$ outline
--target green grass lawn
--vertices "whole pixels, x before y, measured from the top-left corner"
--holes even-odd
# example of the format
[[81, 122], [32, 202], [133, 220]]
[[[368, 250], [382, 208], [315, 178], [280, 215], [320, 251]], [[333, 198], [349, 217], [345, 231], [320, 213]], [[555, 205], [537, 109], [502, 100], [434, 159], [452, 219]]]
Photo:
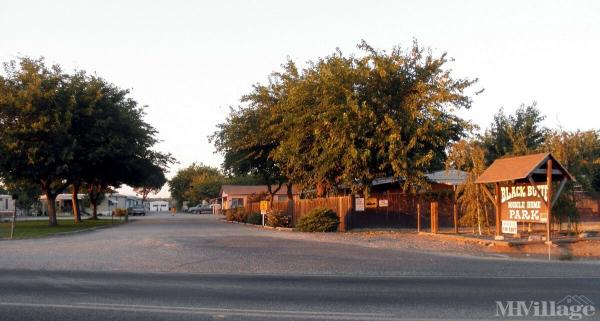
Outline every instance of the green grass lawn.
[[[112, 224], [110, 220], [84, 220], [80, 223], [76, 224], [71, 220], [58, 220], [58, 226], [50, 227], [49, 228], [47, 220], [37, 220], [33, 221], [17, 221], [16, 225], [14, 238], [30, 238], [47, 236], [59, 233], [69, 232], [108, 225]], [[0, 223], [0, 238], [8, 238], [10, 235], [10, 231], [11, 223]], [[114, 224], [119, 224], [121, 221], [115, 220]]]

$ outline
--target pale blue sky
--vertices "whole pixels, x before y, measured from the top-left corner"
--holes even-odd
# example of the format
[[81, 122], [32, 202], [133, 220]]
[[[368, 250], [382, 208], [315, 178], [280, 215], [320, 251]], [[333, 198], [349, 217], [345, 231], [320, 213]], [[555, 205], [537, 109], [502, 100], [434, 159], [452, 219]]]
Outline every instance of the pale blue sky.
[[134, 97], [141, 103], [149, 105], [147, 120], [156, 127], [162, 140], [159, 149], [170, 152], [181, 162], [172, 171], [195, 162], [218, 166], [221, 161], [206, 138], [225, 117], [229, 106], [237, 104], [241, 95], [249, 91], [253, 83], [263, 81], [289, 57], [300, 62], [329, 54], [338, 46], [344, 53], [355, 53], [357, 44], [362, 38], [379, 49], [389, 49], [398, 44], [407, 45], [415, 38], [438, 53], [445, 51], [457, 61], [451, 64], [456, 76], [479, 78], [478, 88], [485, 88], [485, 92], [476, 97], [473, 108], [462, 115], [485, 128], [501, 105], [510, 113], [521, 104], [536, 100], [540, 109], [547, 115], [546, 125], [555, 127], [559, 124], [568, 129], [598, 128], [598, 86], [600, 47], [600, 1], [259, 1], [0, 1], [0, 61], [7, 61], [20, 55], [41, 56], [68, 69], [79, 68], [94, 72], [123, 87], [132, 88]]

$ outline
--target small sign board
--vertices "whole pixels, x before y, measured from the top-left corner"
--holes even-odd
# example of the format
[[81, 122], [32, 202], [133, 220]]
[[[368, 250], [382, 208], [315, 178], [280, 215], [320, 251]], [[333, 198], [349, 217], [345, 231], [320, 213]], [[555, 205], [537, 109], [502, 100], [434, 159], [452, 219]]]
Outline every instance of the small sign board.
[[380, 199], [378, 203], [378, 206], [381, 207], [388, 207], [388, 200], [386, 199]]
[[366, 199], [365, 207], [368, 208], [377, 208], [378, 204], [377, 199], [378, 198], [372, 197]]
[[365, 200], [366, 199], [357, 197], [356, 199], [355, 197], [355, 211], [365, 211]]
[[502, 221], [502, 233], [511, 234], [518, 234], [517, 221], [503, 220]]
[[260, 210], [262, 215], [266, 215], [268, 210], [269, 202], [267, 201], [260, 201]]

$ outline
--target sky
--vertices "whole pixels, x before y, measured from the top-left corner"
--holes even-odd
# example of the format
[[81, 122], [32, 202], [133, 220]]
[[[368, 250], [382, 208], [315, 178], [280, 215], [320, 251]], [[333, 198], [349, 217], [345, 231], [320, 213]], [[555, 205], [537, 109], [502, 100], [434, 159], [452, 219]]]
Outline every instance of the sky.
[[[146, 121], [159, 130], [157, 150], [171, 153], [178, 160], [167, 177], [195, 162], [219, 167], [221, 159], [207, 139], [225, 119], [231, 106], [237, 106], [242, 95], [249, 92], [253, 84], [263, 82], [289, 58], [301, 64], [331, 54], [337, 47], [346, 54], [359, 54], [356, 45], [363, 39], [375, 48], [389, 50], [398, 45], [409, 48], [414, 38], [437, 54], [446, 53], [455, 60], [449, 65], [455, 77], [479, 78], [476, 88], [485, 90], [474, 98], [473, 108], [459, 114], [485, 129], [501, 106], [510, 113], [523, 104], [538, 103], [538, 107], [546, 116], [545, 125], [569, 130], [598, 128], [599, 104], [597, 98], [600, 70], [600, 1], [256, 1], [59, 1], [0, 0], [0, 61], [5, 62], [22, 56], [45, 57], [47, 62], [60, 64], [66, 70], [83, 69], [97, 74], [123, 88], [131, 89], [133, 98], [147, 107]], [[169, 196], [166, 186], [158, 195]], [[129, 188], [123, 188], [123, 193], [133, 193]]]

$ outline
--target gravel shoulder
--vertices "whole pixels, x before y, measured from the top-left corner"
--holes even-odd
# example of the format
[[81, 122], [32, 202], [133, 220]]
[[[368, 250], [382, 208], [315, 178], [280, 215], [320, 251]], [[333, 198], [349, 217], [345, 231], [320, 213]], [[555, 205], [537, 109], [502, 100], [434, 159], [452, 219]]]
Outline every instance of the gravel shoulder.
[[[495, 257], [548, 260], [548, 247], [544, 244], [539, 244], [504, 246], [497, 245], [490, 241], [468, 238], [450, 238], [428, 234], [419, 234], [414, 230], [406, 230], [374, 230], [352, 231], [344, 233], [306, 233], [286, 230], [274, 231], [274, 233], [279, 233], [278, 237], [289, 239], [322, 242], [326, 242], [381, 249], [394, 249], [407, 251], [426, 252], [444, 255], [483, 257]], [[558, 243], [551, 246], [551, 257], [561, 260], [600, 261], [600, 240], [583, 240], [576, 243]], [[251, 228], [262, 229], [261, 227], [250, 225], [242, 225]], [[230, 224], [237, 224], [229, 222], [224, 222]]]

